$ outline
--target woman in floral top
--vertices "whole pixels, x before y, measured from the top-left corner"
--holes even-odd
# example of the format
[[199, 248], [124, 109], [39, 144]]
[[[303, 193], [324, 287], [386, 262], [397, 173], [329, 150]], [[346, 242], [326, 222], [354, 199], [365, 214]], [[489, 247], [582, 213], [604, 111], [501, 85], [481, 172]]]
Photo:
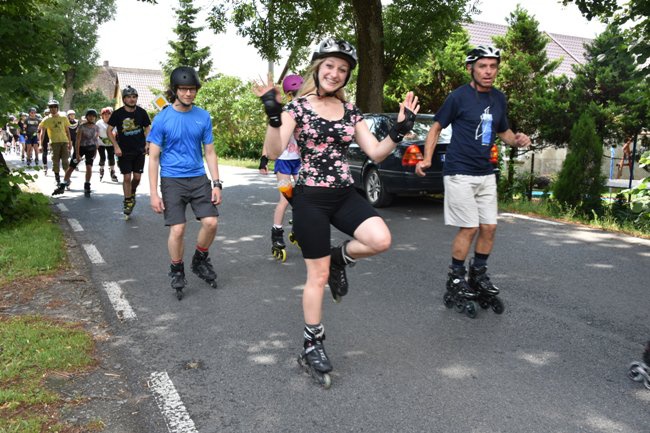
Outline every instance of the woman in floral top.
[[[333, 298], [338, 302], [347, 292], [348, 286], [345, 268], [360, 258], [372, 256], [387, 250], [392, 242], [388, 227], [372, 206], [355, 191], [347, 160], [347, 149], [353, 139], [372, 160], [381, 161], [393, 151], [397, 142], [411, 129], [415, 115], [419, 109], [417, 98], [409, 91], [400, 109], [397, 123], [389, 135], [380, 142], [371, 133], [358, 108], [346, 100], [343, 89], [357, 63], [356, 49], [346, 41], [329, 38], [322, 42], [312, 58], [312, 64], [297, 98], [282, 109], [278, 91], [270, 80], [268, 84], [256, 83], [253, 91], [262, 99], [269, 121], [264, 144], [272, 159], [285, 149], [292, 133], [296, 138], [301, 154], [301, 168], [293, 196], [294, 231], [301, 247], [307, 270], [307, 280], [303, 291], [304, 333], [304, 350], [299, 360], [313, 371], [323, 374], [333, 369], [323, 347], [324, 329], [321, 320], [325, 285], [329, 283]], [[354, 238], [335, 248], [330, 247], [331, 225]]]

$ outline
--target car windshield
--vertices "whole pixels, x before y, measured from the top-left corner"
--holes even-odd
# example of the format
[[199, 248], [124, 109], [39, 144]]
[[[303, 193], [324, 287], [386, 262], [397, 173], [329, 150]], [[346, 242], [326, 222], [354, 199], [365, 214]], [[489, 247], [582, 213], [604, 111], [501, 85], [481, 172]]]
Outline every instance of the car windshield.
[[433, 119], [416, 119], [416, 120], [412, 129], [409, 133], [405, 135], [404, 140], [425, 140], [426, 137], [433, 123]]

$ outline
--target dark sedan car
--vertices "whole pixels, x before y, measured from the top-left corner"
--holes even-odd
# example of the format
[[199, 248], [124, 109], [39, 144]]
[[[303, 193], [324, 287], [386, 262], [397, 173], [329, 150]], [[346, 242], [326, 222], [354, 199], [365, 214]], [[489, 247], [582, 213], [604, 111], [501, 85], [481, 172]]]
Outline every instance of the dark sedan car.
[[[425, 138], [434, 121], [434, 115], [418, 114], [412, 130], [385, 160], [378, 163], [371, 160], [367, 156], [355, 142], [351, 144], [348, 151], [348, 158], [351, 172], [356, 187], [363, 190], [369, 202], [375, 207], [382, 207], [390, 205], [395, 195], [415, 195], [438, 194], [444, 191], [442, 171], [447, 146], [451, 138], [451, 127], [446, 128], [441, 132], [432, 161], [432, 166], [427, 170], [425, 178], [415, 175], [415, 166], [417, 162], [423, 159]], [[365, 114], [364, 116], [371, 132], [380, 140], [386, 137], [396, 117], [396, 114]]]

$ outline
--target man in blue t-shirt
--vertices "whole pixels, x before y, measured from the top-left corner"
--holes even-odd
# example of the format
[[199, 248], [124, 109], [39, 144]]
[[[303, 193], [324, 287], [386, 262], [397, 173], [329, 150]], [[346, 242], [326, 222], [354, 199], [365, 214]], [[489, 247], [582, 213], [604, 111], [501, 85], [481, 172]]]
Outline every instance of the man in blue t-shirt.
[[[497, 184], [490, 158], [490, 151], [497, 135], [505, 143], [514, 147], [524, 147], [530, 145], [530, 137], [521, 133], [513, 133], [508, 124], [506, 99], [503, 93], [493, 87], [498, 71], [500, 60], [500, 51], [490, 46], [479, 46], [470, 51], [466, 59], [466, 67], [471, 76], [471, 82], [456, 89], [449, 95], [436, 115], [436, 120], [426, 138], [424, 160], [416, 164], [416, 173], [423, 177], [431, 162], [440, 131], [451, 123], [453, 132], [446, 154], [443, 172], [445, 192], [444, 208], [445, 224], [460, 227], [452, 245], [452, 262], [448, 276], [447, 288], [453, 298], [444, 298], [465, 301], [478, 298], [480, 302], [486, 298], [496, 312], [503, 311], [503, 304], [492, 300], [500, 291], [491, 283], [487, 274], [487, 259], [493, 247], [497, 222]], [[475, 255], [470, 263], [469, 282], [465, 278], [465, 260], [476, 237]], [[467, 314], [474, 317], [476, 305], [460, 302], [467, 307]]]
[[[197, 219], [202, 221], [192, 262], [192, 271], [215, 288], [217, 276], [208, 256], [208, 251], [216, 235], [218, 211], [216, 207], [222, 200], [222, 185], [219, 179], [218, 160], [213, 144], [212, 125], [209, 113], [193, 104], [201, 84], [195, 69], [188, 67], [178, 67], [171, 73], [169, 94], [172, 105], [166, 107], [155, 117], [148, 138], [149, 146], [149, 172], [151, 207], [157, 213], [164, 213], [165, 225], [170, 227], [168, 246], [171, 262], [170, 269], [171, 285], [180, 301], [185, 283], [184, 263], [183, 259], [186, 205], [190, 204]], [[212, 180], [207, 179], [203, 158], [203, 151]], [[162, 200], [158, 192], [159, 169], [160, 173]]]

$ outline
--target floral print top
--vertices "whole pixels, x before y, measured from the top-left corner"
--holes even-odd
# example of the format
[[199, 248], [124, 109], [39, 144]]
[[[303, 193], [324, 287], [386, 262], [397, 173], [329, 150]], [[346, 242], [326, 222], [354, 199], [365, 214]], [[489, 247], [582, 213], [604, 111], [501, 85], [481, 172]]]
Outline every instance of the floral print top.
[[340, 120], [331, 121], [320, 117], [313, 109], [306, 97], [300, 97], [288, 104], [285, 109], [296, 122], [296, 128], [294, 132], [301, 154], [301, 168], [296, 184], [300, 185], [321, 187], [340, 188], [351, 186], [353, 182], [347, 159], [347, 149], [354, 136], [355, 126], [358, 122], [363, 120], [363, 115], [356, 106], [348, 102], [343, 103], [344, 107], [344, 115]]

